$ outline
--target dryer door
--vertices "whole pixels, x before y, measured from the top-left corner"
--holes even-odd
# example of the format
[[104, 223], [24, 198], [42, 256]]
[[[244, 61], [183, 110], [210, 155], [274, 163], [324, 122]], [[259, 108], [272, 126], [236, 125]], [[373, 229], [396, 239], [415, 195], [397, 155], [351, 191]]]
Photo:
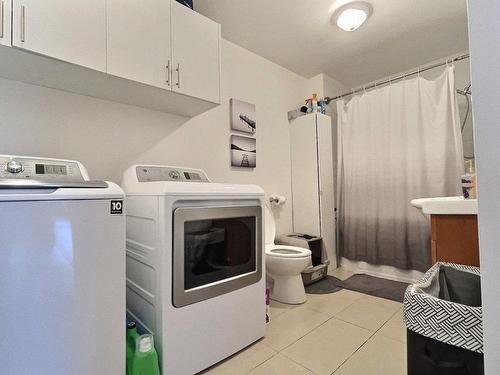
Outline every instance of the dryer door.
[[182, 207], [175, 209], [174, 214], [173, 273], [173, 303], [177, 308], [218, 296], [258, 282], [262, 276], [262, 210], [260, 206], [231, 206], [229, 207]]

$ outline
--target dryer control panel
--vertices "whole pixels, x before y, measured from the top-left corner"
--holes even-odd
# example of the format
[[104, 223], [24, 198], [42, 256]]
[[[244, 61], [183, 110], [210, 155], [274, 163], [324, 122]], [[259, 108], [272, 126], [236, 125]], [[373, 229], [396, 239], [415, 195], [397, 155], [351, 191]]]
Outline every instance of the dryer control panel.
[[0, 179], [14, 179], [19, 180], [21, 179], [54, 182], [54, 181], [67, 182], [81, 182], [86, 181], [78, 163], [74, 161], [23, 157], [11, 156], [6, 156], [0, 155]]
[[173, 167], [147, 166], [137, 166], [136, 169], [137, 178], [139, 182], [158, 182], [162, 181], [183, 182], [210, 182], [204, 171], [198, 169], [194, 169]]

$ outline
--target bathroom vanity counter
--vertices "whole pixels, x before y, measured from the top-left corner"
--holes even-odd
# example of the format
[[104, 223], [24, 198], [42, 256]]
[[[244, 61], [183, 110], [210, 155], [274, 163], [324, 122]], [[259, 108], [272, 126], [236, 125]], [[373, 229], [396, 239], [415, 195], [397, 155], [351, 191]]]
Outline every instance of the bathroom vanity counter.
[[421, 209], [424, 214], [437, 215], [477, 215], [478, 209], [477, 199], [466, 199], [456, 196], [458, 197], [421, 198], [412, 200], [411, 203], [414, 207]]
[[461, 197], [442, 197], [440, 198], [425, 198], [412, 200], [411, 203], [414, 207], [421, 209], [423, 214], [430, 215], [432, 238], [432, 260], [433, 264], [438, 261], [456, 263], [468, 265], [479, 266], [479, 248], [477, 214], [477, 199], [466, 200]]

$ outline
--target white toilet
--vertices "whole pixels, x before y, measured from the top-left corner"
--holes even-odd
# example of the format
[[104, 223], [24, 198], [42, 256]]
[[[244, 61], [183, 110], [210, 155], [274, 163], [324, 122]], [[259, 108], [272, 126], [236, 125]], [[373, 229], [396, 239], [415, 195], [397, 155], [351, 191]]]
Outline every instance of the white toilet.
[[311, 250], [303, 248], [285, 245], [274, 245], [276, 228], [274, 219], [270, 210], [266, 205], [265, 212], [265, 237], [266, 243], [265, 254], [267, 275], [272, 281], [270, 298], [281, 303], [292, 304], [300, 304], [306, 302], [306, 295], [301, 275], [302, 271], [311, 264]]

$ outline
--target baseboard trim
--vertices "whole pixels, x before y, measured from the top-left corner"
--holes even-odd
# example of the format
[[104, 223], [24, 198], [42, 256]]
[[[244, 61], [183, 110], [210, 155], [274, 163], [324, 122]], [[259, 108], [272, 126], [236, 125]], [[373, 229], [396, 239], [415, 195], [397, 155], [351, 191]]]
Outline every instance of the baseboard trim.
[[408, 283], [412, 284], [418, 282], [422, 277], [425, 274], [416, 270], [405, 270], [390, 266], [369, 264], [368, 262], [350, 260], [346, 258], [341, 258], [340, 263], [341, 267], [353, 273], [361, 273], [390, 280]]

